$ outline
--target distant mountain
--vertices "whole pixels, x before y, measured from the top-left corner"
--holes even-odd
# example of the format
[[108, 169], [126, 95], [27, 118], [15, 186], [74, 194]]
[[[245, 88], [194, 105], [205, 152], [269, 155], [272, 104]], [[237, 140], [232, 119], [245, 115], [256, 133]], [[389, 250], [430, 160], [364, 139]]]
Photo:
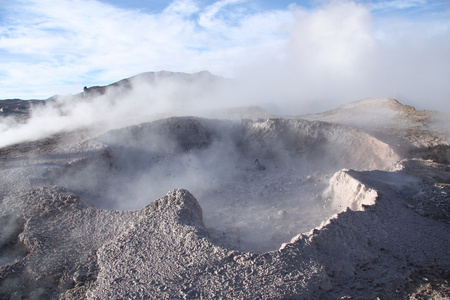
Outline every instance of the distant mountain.
[[[127, 78], [118, 81], [108, 85], [85, 87], [84, 91], [78, 94], [72, 95], [68, 95], [83, 98], [88, 97], [90, 98], [104, 94], [115, 89], [118, 89], [123, 92], [130, 91], [135, 83], [155, 85], [163, 81], [174, 81], [179, 83], [190, 84], [195, 82], [207, 86], [220, 81], [228, 81], [225, 78], [214, 75], [207, 71], [203, 71], [191, 74], [189, 73], [162, 71], [157, 72], [146, 72]], [[35, 99], [25, 100], [16, 98], [0, 100], [0, 116], [7, 116], [24, 117], [28, 115], [33, 106], [41, 105], [45, 105], [46, 102], [55, 101], [61, 96], [55, 95], [47, 99], [43, 99], [39, 100]]]
[[226, 80], [224, 78], [214, 75], [208, 71], [203, 71], [195, 73], [172, 72], [170, 71], [160, 71], [158, 72], [146, 72], [127, 78], [121, 80], [111, 84], [104, 86], [96, 86], [86, 87], [84, 91], [87, 95], [103, 95], [108, 91], [114, 88], [122, 88], [126, 90], [130, 90], [135, 82], [151, 84], [156, 84], [161, 81], [166, 81], [170, 80], [185, 83], [191, 83], [195, 82], [209, 84], [222, 80]]
[[6, 99], [4, 100], [0, 100], [0, 117], [13, 116], [18, 119], [27, 118], [29, 114], [30, 110], [33, 106], [38, 106], [45, 105], [46, 101], [44, 100], [32, 100], [10, 99]]
[[395, 99], [389, 98], [382, 99], [365, 99], [344, 104], [331, 110], [306, 116], [309, 119], [318, 119], [329, 122], [350, 123], [360, 123], [370, 125], [369, 121], [379, 121], [383, 119], [397, 118], [401, 115], [415, 116], [426, 115], [428, 111], [416, 111], [414, 107], [402, 104]]

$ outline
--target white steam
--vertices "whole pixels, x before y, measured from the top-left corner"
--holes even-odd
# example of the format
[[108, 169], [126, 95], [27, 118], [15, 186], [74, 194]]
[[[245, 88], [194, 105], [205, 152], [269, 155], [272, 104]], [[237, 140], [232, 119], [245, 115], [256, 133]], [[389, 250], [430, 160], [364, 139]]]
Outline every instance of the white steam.
[[275, 249], [298, 233], [308, 231], [318, 225], [335, 211], [318, 196], [326, 186], [330, 175], [344, 166], [357, 169], [390, 168], [399, 158], [387, 145], [358, 130], [321, 122], [300, 120], [272, 119], [255, 121], [247, 120], [216, 120], [191, 117], [175, 117], [110, 131], [95, 139], [104, 146], [95, 153], [57, 170], [49, 176], [54, 184], [68, 188], [102, 208], [127, 210], [141, 208], [173, 188], [185, 188], [194, 194], [203, 209], [205, 222], [213, 240], [225, 246], [252, 251], [266, 251]]
[[141, 123], [163, 117], [174, 115], [189, 115], [229, 105], [239, 105], [235, 100], [231, 99], [224, 104], [225, 97], [230, 93], [231, 82], [214, 76], [207, 72], [201, 72], [191, 75], [180, 73], [159, 72], [155, 73], [147, 73], [131, 78], [127, 84], [120, 84], [108, 87], [104, 93], [94, 87], [83, 93], [72, 96], [58, 96], [55, 101], [48, 101], [45, 106], [35, 106], [31, 112], [31, 118], [25, 123], [16, 122], [10, 118], [5, 118], [0, 125], [1, 134], [0, 147], [29, 140], [36, 140], [59, 132], [92, 128], [103, 131]]
[[285, 26], [289, 36], [284, 52], [284, 60], [263, 60], [249, 67], [243, 72], [248, 80], [254, 83], [254, 90], [262, 97], [278, 103], [287, 111], [299, 113], [317, 112], [331, 109], [337, 105], [364, 98], [397, 98], [419, 109], [431, 109], [445, 111], [450, 111], [449, 100], [450, 86], [444, 82], [450, 75], [450, 60], [446, 54], [450, 52], [450, 26], [449, 19], [411, 21], [399, 18], [389, 18], [381, 20], [374, 18], [368, 7], [349, 1], [332, 1], [316, 10], [309, 10], [298, 7], [293, 8], [294, 23]]

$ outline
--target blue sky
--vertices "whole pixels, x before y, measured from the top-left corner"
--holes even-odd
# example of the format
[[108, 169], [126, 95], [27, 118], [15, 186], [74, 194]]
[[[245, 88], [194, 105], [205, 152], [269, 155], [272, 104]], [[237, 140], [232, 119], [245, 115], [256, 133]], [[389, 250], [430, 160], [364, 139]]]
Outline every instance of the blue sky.
[[173, 1], [163, 0], [146, 1], [130, 0], [18, 0], [12, 1], [0, 0], [0, 98], [44, 99], [56, 94], [79, 93], [83, 86], [108, 84], [142, 72], [165, 70], [188, 72], [208, 70], [217, 75], [249, 80], [262, 87], [261, 94], [305, 101], [333, 101], [337, 104], [367, 97], [395, 97], [419, 108], [450, 110], [450, 83], [450, 5], [448, 0], [425, 1], [421, 0], [365, 1], [333, 0], [290, 1], [222, 0], [218, 1], [196, 0]]

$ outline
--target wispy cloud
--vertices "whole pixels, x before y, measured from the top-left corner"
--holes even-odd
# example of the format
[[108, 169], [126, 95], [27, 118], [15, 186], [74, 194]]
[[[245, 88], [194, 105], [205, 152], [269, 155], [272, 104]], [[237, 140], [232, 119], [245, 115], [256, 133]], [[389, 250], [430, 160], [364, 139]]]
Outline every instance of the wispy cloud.
[[[221, 1], [204, 8], [198, 7], [194, 1], [175, 1], [159, 14], [148, 14], [133, 10], [125, 10], [94, 1], [57, 1], [34, 0], [32, 1], [20, 1], [8, 9], [8, 18], [15, 21], [4, 22], [1, 33], [0, 51], [9, 54], [9, 59], [0, 59], [0, 67], [3, 71], [1, 84], [4, 89], [2, 97], [9, 96], [24, 96], [22, 90], [24, 85], [32, 87], [39, 91], [37, 97], [41, 97], [54, 92], [74, 92], [73, 88], [67, 91], [67, 85], [60, 84], [65, 81], [96, 83], [106, 83], [144, 71], [165, 69], [191, 72], [206, 69], [219, 73], [231, 73], [227, 67], [241, 60], [247, 47], [265, 45], [268, 38], [273, 43], [277, 43], [275, 32], [288, 13], [282, 14], [269, 12], [266, 19], [263, 14], [240, 15], [235, 24], [228, 24], [219, 12], [229, 6], [233, 6], [233, 1]], [[39, 90], [45, 81], [49, 84], [59, 82], [60, 86], [53, 90]], [[88, 76], [90, 70], [99, 70], [94, 79]], [[54, 74], [46, 73], [44, 69], [54, 69]], [[260, 27], [262, 19], [266, 20], [264, 26]], [[41, 67], [44, 72], [37, 72]], [[233, 9], [226, 12], [233, 13]]]
[[[221, 75], [245, 79], [254, 84], [249, 98], [262, 99], [267, 102], [284, 102], [300, 110], [324, 101], [336, 101], [326, 107], [365, 97], [402, 97], [414, 105], [425, 108], [450, 110], [448, 98], [450, 89], [444, 79], [450, 77], [450, 17], [442, 1], [407, 0], [368, 2], [355, 2], [343, 0], [315, 2], [316, 6], [308, 7], [293, 5], [285, 9], [262, 9], [251, 0], [223, 0], [204, 5], [192, 0], [173, 1], [162, 11], [151, 13], [144, 10], [119, 8], [102, 2], [82, 0], [75, 1], [21, 0], [7, 3], [1, 2], [0, 35], [0, 97], [45, 98], [57, 93], [78, 93], [84, 85], [107, 84], [146, 71], [168, 70], [190, 72], [205, 70]], [[412, 8], [426, 12], [419, 18], [383, 13], [387, 11], [405, 11]], [[440, 8], [431, 12], [430, 5]]]
[[374, 9], [384, 9], [382, 10], [391, 9], [403, 9], [415, 7], [422, 6], [427, 4], [427, 0], [391, 0], [389, 1], [381, 1], [375, 2], [370, 6]]

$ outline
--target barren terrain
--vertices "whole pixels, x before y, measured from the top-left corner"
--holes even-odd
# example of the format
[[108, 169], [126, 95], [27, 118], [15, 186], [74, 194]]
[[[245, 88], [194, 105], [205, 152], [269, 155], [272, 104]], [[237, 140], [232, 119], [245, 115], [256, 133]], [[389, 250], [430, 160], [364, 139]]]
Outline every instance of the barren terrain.
[[[368, 99], [351, 103], [320, 114], [297, 116], [271, 115], [258, 107], [228, 110], [221, 118], [212, 117], [212, 111], [191, 116], [158, 117], [144, 122], [140, 116], [137, 123], [102, 127], [97, 124], [53, 132], [37, 140], [14, 143], [0, 148], [0, 298], [11, 299], [124, 299], [400, 299], [449, 298], [450, 244], [450, 207], [450, 128], [447, 114], [433, 111], [418, 111], [393, 99]], [[1, 117], [14, 126], [30, 122], [28, 105], [19, 112], [17, 107], [4, 107]], [[106, 90], [98, 88], [99, 94], [91, 97], [101, 97]]]

